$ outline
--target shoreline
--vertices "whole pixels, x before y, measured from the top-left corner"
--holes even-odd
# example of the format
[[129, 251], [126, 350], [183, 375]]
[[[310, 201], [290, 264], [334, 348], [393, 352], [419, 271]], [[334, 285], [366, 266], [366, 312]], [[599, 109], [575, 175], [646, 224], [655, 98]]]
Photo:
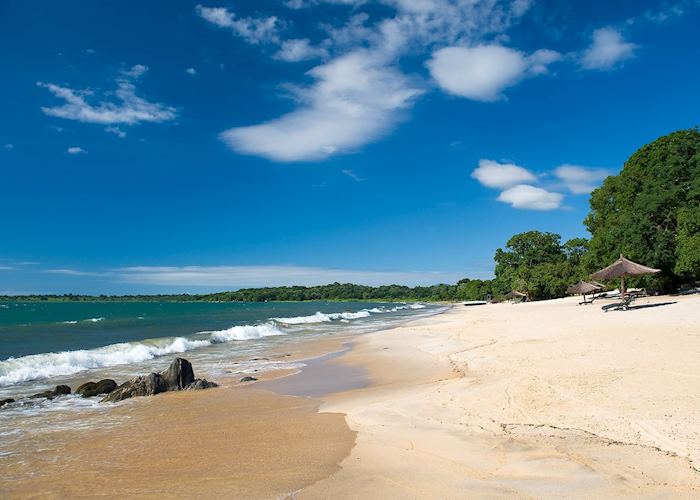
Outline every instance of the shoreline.
[[503, 304], [469, 308], [456, 306], [444, 314], [357, 338], [354, 349], [337, 362], [365, 367], [370, 375], [371, 386], [327, 397], [320, 411], [345, 414], [349, 427], [357, 433], [357, 443], [336, 473], [300, 491], [298, 498], [344, 497], [349, 491], [361, 498], [418, 497], [590, 497], [629, 496], [651, 498], [666, 496], [689, 498], [700, 493], [700, 395], [695, 387], [699, 376], [695, 374], [700, 346], [700, 299], [696, 297], [652, 297], [639, 303], [639, 309], [605, 314], [597, 307], [576, 306], [576, 298], [513, 305]]
[[[642, 300], [639, 310], [603, 313], [598, 306], [576, 306], [576, 298], [513, 305], [503, 304], [467, 308], [457, 304], [440, 313], [412, 320], [391, 329], [305, 342], [268, 351], [267, 355], [308, 362], [300, 369], [264, 373], [258, 382], [240, 385], [235, 377], [224, 379], [221, 389], [191, 393], [168, 393], [115, 407], [114, 425], [81, 442], [74, 439], [81, 431], [59, 431], [40, 444], [45, 450], [63, 443], [62, 459], [58, 466], [39, 454], [33, 458], [44, 475], [31, 477], [29, 468], [11, 470], [0, 481], [0, 493], [9, 498], [33, 496], [72, 496], [104, 491], [110, 496], [194, 496], [263, 498], [396, 497], [509, 497], [614, 496], [691, 498], [700, 492], [700, 395], [693, 384], [700, 378], [694, 371], [700, 351], [700, 297], [655, 297]], [[322, 388], [308, 397], [316, 379]]]

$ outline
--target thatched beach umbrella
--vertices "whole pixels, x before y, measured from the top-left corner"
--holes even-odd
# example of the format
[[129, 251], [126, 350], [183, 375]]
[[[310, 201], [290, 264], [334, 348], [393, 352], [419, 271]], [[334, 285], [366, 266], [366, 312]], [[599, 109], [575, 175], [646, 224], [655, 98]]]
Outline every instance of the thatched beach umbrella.
[[512, 291], [507, 294], [504, 297], [505, 300], [511, 300], [519, 298], [523, 298], [524, 300], [528, 300], [527, 294], [520, 292], [516, 291]]
[[598, 284], [595, 284], [583, 281], [579, 281], [577, 284], [573, 285], [567, 289], [566, 293], [572, 295], [584, 295], [584, 299], [586, 294], [591, 293], [602, 288], [602, 286]]
[[659, 273], [661, 270], [645, 266], [634, 262], [627, 259], [621, 254], [619, 259], [612, 264], [601, 270], [591, 274], [590, 278], [597, 280], [607, 280], [617, 278], [621, 279], [620, 291], [623, 298], [625, 294], [625, 277], [636, 276]]
[[597, 283], [591, 283], [583, 281], [580, 281], [576, 284], [571, 286], [567, 289], [566, 293], [570, 295], [583, 295], [584, 303], [586, 300], [586, 295], [604, 287]]

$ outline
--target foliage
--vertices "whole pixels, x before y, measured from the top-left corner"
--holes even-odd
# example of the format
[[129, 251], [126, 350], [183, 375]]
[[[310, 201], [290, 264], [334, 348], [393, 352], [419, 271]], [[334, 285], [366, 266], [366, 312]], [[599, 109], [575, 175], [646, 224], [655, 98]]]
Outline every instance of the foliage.
[[691, 280], [700, 278], [700, 206], [693, 209], [685, 208], [678, 211], [676, 245], [677, 259], [674, 272], [681, 276], [686, 277]]
[[571, 239], [562, 245], [560, 234], [530, 231], [514, 235], [506, 244], [506, 249], [497, 249], [494, 259], [496, 263], [495, 273], [496, 277], [493, 288], [497, 295], [504, 295], [514, 289], [527, 294], [530, 299], [545, 299], [561, 297], [565, 294], [566, 288], [586, 274], [581, 262], [587, 251], [587, 240], [580, 238]]
[[[683, 279], [699, 277], [695, 264], [700, 259], [692, 221], [700, 204], [700, 134], [696, 128], [672, 133], [641, 148], [628, 159], [619, 175], [608, 177], [600, 188], [592, 192], [590, 203], [592, 209], [584, 221], [592, 236], [586, 261], [589, 270], [616, 259], [621, 253], [632, 260], [663, 270], [656, 279], [659, 285], [667, 289], [676, 288]], [[678, 230], [682, 223], [685, 229]]]

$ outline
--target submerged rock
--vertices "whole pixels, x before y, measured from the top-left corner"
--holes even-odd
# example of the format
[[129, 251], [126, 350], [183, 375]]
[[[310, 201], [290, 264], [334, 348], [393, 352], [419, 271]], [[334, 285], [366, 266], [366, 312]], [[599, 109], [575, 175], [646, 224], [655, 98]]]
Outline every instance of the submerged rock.
[[0, 407], [2, 407], [7, 404], [14, 403], [15, 401], [15, 399], [11, 398], [7, 398], [5, 399], [1, 399], [0, 402]]
[[78, 394], [84, 397], [91, 397], [104, 394], [108, 394], [116, 389], [118, 385], [113, 379], [104, 379], [97, 382], [88, 382], [80, 386], [76, 389], [75, 394]]
[[253, 382], [259, 380], [255, 377], [251, 376], [246, 376], [242, 378], [241, 377], [240, 382]]
[[53, 399], [59, 396], [63, 395], [67, 395], [71, 394], [71, 388], [66, 385], [58, 385], [54, 390], [44, 391], [44, 392], [33, 395], [29, 397], [33, 399], [36, 398], [42, 398]]
[[191, 363], [183, 358], [176, 358], [167, 369], [159, 373], [152, 373], [148, 375], [136, 377], [117, 387], [103, 398], [100, 402], [116, 402], [133, 397], [148, 396], [170, 391], [206, 389], [212, 387], [217, 387], [217, 384], [201, 379], [195, 379]]
[[201, 390], [211, 388], [218, 387], [217, 383], [203, 379], [196, 379], [185, 387], [184, 390]]

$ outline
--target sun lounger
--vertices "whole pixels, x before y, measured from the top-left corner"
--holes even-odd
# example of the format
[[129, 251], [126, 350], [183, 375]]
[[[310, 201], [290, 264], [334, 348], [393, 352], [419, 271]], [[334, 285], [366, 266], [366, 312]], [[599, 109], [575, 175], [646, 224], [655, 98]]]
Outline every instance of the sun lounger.
[[621, 310], [626, 311], [634, 300], [636, 299], [636, 296], [632, 294], [625, 296], [625, 298], [619, 302], [604, 305], [601, 309], [605, 312], [609, 310]]

